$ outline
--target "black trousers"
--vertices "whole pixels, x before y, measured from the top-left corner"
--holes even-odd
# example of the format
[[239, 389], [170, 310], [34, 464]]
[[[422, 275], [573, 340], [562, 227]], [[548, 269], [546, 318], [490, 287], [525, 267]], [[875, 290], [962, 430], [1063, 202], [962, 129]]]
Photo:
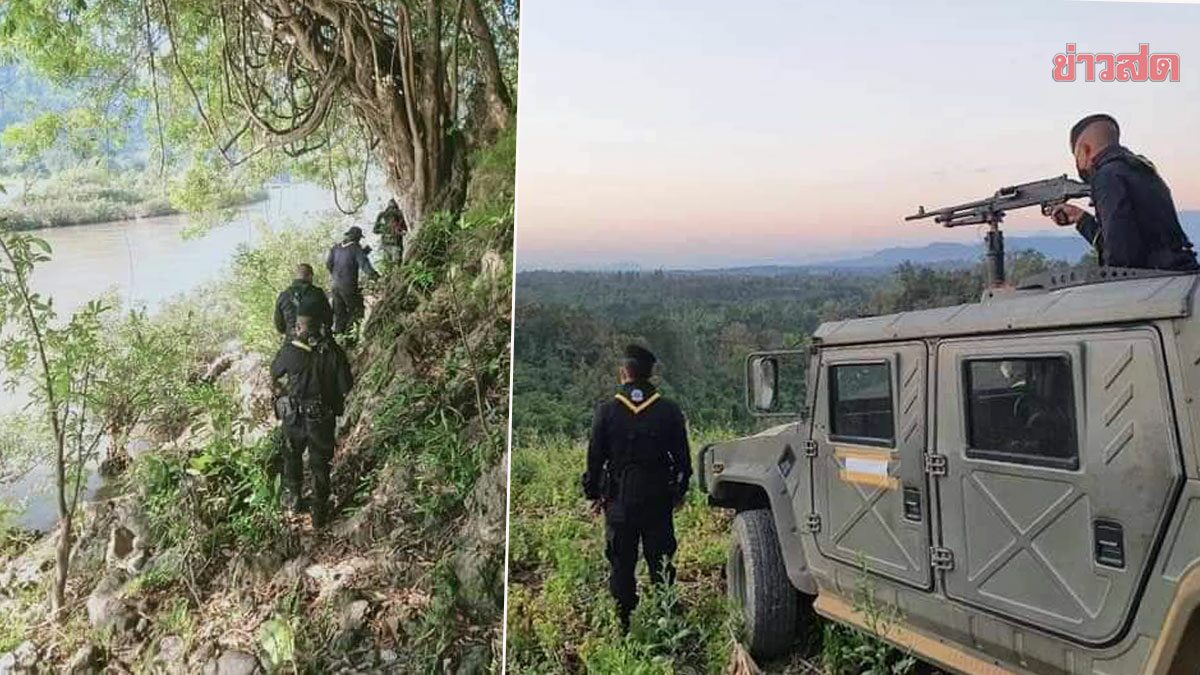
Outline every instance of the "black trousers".
[[627, 617], [638, 604], [635, 572], [639, 554], [639, 544], [649, 569], [651, 582], [657, 584], [674, 583], [675, 569], [671, 561], [677, 549], [671, 504], [667, 503], [638, 508], [622, 509], [610, 509], [609, 516], [606, 520], [606, 555], [610, 564], [609, 589], [622, 615]]
[[314, 419], [296, 413], [294, 419], [285, 422], [284, 430], [287, 441], [283, 458], [283, 485], [290, 500], [298, 500], [303, 491], [303, 459], [306, 449], [309, 455], [309, 467], [313, 481], [312, 516], [315, 525], [323, 524], [329, 515], [330, 469], [335, 439], [335, 419], [331, 414]]
[[331, 288], [331, 301], [333, 316], [332, 330], [334, 334], [342, 335], [351, 331], [354, 325], [362, 318], [364, 311], [364, 303], [360, 288], [342, 288], [335, 286]]

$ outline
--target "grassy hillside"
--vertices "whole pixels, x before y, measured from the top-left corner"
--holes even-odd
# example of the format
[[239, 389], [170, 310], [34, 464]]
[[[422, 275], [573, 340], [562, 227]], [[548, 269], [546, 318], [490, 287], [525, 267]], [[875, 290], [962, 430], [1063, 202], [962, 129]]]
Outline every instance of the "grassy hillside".
[[[693, 490], [684, 506], [676, 515], [678, 577], [675, 592], [648, 595], [644, 562], [639, 568], [640, 605], [633, 615], [629, 637], [620, 636], [614, 605], [607, 592], [608, 565], [604, 555], [604, 518], [592, 514], [579, 489], [579, 477], [584, 469], [585, 446], [561, 439], [544, 439], [514, 448], [512, 464], [507, 662], [510, 673], [629, 673], [720, 672], [728, 661], [738, 625], [726, 602], [721, 579], [727, 553], [727, 518], [707, 507], [701, 494]], [[695, 448], [706, 439], [695, 439]]]
[[[639, 564], [640, 605], [633, 615], [630, 633], [622, 637], [607, 586], [608, 563], [605, 559], [603, 517], [592, 514], [580, 491], [578, 479], [584, 468], [585, 444], [558, 438], [533, 440], [513, 448], [512, 468], [507, 643], [508, 673], [519, 674], [579, 673], [660, 675], [694, 673], [749, 675], [755, 666], [767, 673], [802, 673], [812, 675], [902, 675], [916, 670], [917, 662], [873, 636], [821, 621], [814, 615], [797, 635], [793, 655], [776, 662], [755, 664], [739, 645], [741, 612], [727, 600], [724, 577], [731, 512], [709, 508], [704, 495], [694, 488], [675, 517], [678, 576], [674, 589], [657, 590], [649, 586], [644, 562]], [[857, 599], [858, 608], [876, 619], [883, 632], [900, 618], [873, 602], [868, 583], [865, 594]], [[692, 448], [734, 436], [728, 432], [693, 434]]]

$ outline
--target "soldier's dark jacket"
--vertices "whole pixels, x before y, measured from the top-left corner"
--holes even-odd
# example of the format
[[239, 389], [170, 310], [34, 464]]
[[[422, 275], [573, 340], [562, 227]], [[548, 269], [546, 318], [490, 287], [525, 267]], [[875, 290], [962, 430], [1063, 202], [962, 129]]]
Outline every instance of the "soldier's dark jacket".
[[583, 478], [584, 493], [590, 499], [609, 498], [607, 514], [611, 521], [620, 521], [629, 513], [658, 506], [668, 506], [684, 494], [692, 473], [691, 461], [684, 415], [676, 403], [664, 398], [650, 383], [637, 382], [622, 385], [612, 400], [601, 404], [596, 409], [587, 457], [587, 472]]
[[301, 282], [297, 280], [279, 295], [275, 306], [274, 321], [275, 328], [281, 333], [288, 334], [292, 333], [296, 322], [296, 317], [300, 315], [311, 316], [326, 330], [331, 326], [333, 317], [329, 301], [324, 290], [314, 285]]
[[1075, 228], [1097, 249], [1101, 264], [1109, 266], [1173, 270], [1197, 270], [1197, 262], [1189, 241], [1180, 224], [1170, 191], [1150, 161], [1120, 145], [1114, 145], [1105, 149], [1097, 156], [1088, 180], [1092, 187], [1092, 196], [1096, 209], [1096, 215], [1085, 214]]
[[271, 376], [274, 381], [288, 375], [288, 395], [295, 406], [302, 407], [307, 403], [320, 402], [334, 415], [340, 416], [344, 411], [344, 401], [354, 382], [348, 360], [344, 352], [333, 339], [323, 338], [302, 339], [293, 340], [284, 345], [277, 354], [271, 366]]
[[333, 246], [329, 251], [326, 262], [326, 266], [332, 276], [331, 284], [334, 288], [345, 289], [358, 289], [360, 271], [365, 271], [370, 277], [374, 278], [378, 276], [365, 251], [358, 241], [349, 241]]

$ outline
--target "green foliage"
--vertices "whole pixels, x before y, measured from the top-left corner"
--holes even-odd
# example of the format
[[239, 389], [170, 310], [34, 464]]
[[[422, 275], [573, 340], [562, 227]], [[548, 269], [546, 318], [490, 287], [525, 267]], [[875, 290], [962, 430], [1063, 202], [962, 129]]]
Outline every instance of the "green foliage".
[[155, 620], [160, 630], [165, 634], [172, 635], [187, 636], [191, 634], [195, 623], [190, 611], [187, 599], [183, 597], [178, 596], [169, 599], [160, 610]]
[[107, 222], [169, 215], [200, 207], [200, 200], [211, 198], [216, 206], [227, 207], [255, 200], [265, 196], [262, 191], [230, 187], [216, 195], [191, 195], [189, 190], [205, 191], [202, 187], [186, 183], [173, 185], [169, 199], [159, 178], [147, 172], [117, 172], [91, 160], [44, 177], [28, 174], [19, 176], [24, 186], [14, 202], [0, 208], [0, 219], [4, 219], [8, 230], [23, 230]]
[[[979, 301], [984, 282], [979, 268], [934, 270], [905, 262], [891, 276], [796, 270], [765, 274], [734, 272], [524, 272], [519, 274], [514, 355], [514, 434], [555, 433], [576, 437], [588, 431], [592, 409], [616, 384], [619, 350], [628, 342], [643, 342], [659, 357], [659, 381], [665, 393], [679, 400], [691, 423], [702, 428], [716, 426], [749, 433], [758, 426], [744, 405], [745, 359], [752, 351], [802, 347], [821, 322]], [[1029, 250], [1012, 254], [1008, 265], [1015, 278], [1066, 265]], [[803, 390], [804, 369], [800, 367], [783, 386]]]
[[225, 281], [213, 291], [217, 295], [230, 299], [229, 313], [237, 318], [237, 333], [247, 347], [265, 355], [273, 355], [278, 347], [280, 338], [273, 324], [273, 311], [278, 294], [293, 282], [295, 267], [301, 263], [310, 263], [314, 270], [314, 283], [328, 290], [328, 273], [324, 265], [326, 252], [334, 238], [334, 223], [330, 221], [307, 229], [289, 228], [273, 231], [264, 226], [259, 228], [259, 241], [254, 247], [239, 246]]
[[282, 671], [289, 666], [294, 668], [296, 661], [296, 632], [291, 621], [277, 616], [261, 624], [259, 631], [259, 643], [266, 658], [268, 671], [273, 673]]
[[250, 444], [244, 438], [244, 421], [239, 419], [236, 407], [225, 392], [209, 385], [199, 385], [191, 391], [191, 406], [204, 416], [193, 425], [196, 441], [181, 452], [162, 451], [141, 457], [135, 465], [131, 483], [138, 490], [157, 544], [165, 549], [179, 547], [210, 556], [225, 546], [268, 548], [285, 532], [279, 502], [279, 481], [267, 470], [281, 442], [275, 434]]
[[879, 279], [800, 272], [776, 276], [670, 273], [563, 273], [533, 272], [518, 275], [514, 384], [516, 393], [513, 422], [516, 435], [534, 431], [578, 437], [588, 429], [594, 404], [610, 395], [617, 382], [618, 359], [623, 343], [642, 341], [660, 358], [659, 380], [665, 393], [679, 401], [692, 424], [702, 428], [717, 426], [747, 431], [756, 425], [743, 403], [745, 357], [750, 351], [800, 346], [821, 321], [856, 314], [880, 283]]
[[0, 616], [0, 654], [10, 652], [25, 640], [28, 627], [23, 619], [14, 612], [2, 612]]
[[909, 653], [898, 650], [884, 640], [903, 619], [899, 610], [877, 599], [873, 582], [864, 563], [856, 594], [854, 608], [865, 618], [867, 631], [861, 631], [851, 627], [833, 623], [824, 624], [821, 657], [822, 666], [829, 675], [906, 675], [916, 669], [917, 659]]

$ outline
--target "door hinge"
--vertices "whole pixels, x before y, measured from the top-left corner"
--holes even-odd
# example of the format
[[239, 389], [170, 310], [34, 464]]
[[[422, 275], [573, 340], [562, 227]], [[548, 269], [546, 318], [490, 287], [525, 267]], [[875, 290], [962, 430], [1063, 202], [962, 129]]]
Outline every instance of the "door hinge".
[[821, 518], [819, 514], [815, 513], [811, 513], [807, 515], [804, 527], [806, 532], [811, 533], [818, 533], [821, 529]]
[[933, 453], [925, 453], [924, 458], [924, 462], [925, 472], [931, 476], [939, 477], [947, 475], [947, 459], [945, 455]]
[[950, 571], [954, 569], [954, 555], [952, 550], [944, 547], [930, 547], [930, 555], [931, 567], [936, 570]]
[[802, 445], [804, 456], [811, 458], [817, 456], [817, 441], [810, 439], [808, 439], [803, 441]]

